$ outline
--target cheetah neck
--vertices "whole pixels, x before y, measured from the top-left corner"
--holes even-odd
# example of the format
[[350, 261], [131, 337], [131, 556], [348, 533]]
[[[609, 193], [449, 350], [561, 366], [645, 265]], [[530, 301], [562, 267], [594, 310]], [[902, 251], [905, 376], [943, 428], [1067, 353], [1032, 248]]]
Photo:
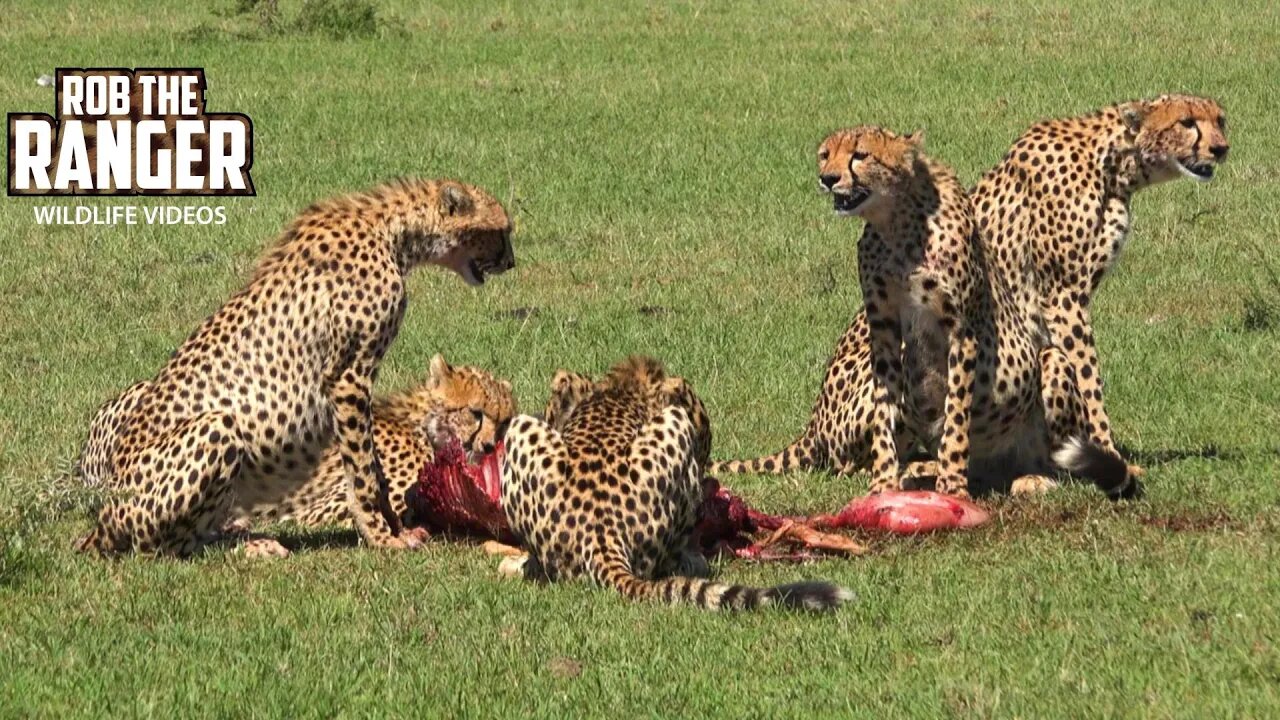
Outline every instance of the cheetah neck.
[[401, 222], [391, 224], [388, 228], [387, 236], [398, 265], [402, 272], [407, 272], [422, 264], [439, 261], [447, 255], [453, 245], [447, 235], [432, 228], [412, 227]]
[[1103, 182], [1108, 194], [1127, 203], [1134, 192], [1150, 184], [1150, 177], [1141, 161], [1141, 154], [1133, 132], [1122, 119], [1119, 106], [1104, 110], [1103, 115], [1107, 120], [1106, 131], [1100, 134], [1096, 142], [1098, 165], [1102, 173]]
[[963, 195], [963, 190], [954, 174], [946, 167], [922, 157], [917, 166], [916, 172], [893, 193], [891, 202], [886, 202], [864, 214], [866, 221], [880, 234], [887, 238], [900, 237], [907, 233], [919, 230], [920, 218], [937, 215], [944, 207], [955, 202], [957, 189]]

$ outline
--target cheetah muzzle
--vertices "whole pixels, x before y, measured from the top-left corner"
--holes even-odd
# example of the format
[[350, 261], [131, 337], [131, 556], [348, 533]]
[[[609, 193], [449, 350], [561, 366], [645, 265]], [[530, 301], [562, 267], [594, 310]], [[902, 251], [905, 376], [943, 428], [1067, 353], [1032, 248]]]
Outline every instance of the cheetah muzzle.
[[1176, 165], [1179, 171], [1186, 176], [1201, 182], [1206, 182], [1212, 179], [1214, 175], [1215, 169], [1214, 163], [1206, 161], [1177, 160]]
[[836, 214], [842, 216], [854, 215], [871, 197], [873, 193], [869, 188], [856, 186], [847, 191], [838, 191], [833, 193], [833, 206]]

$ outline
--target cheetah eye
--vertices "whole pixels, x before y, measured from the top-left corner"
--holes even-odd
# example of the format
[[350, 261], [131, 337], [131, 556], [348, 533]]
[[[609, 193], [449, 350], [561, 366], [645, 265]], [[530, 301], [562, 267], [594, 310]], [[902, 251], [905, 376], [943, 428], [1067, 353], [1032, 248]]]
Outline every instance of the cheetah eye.
[[483, 422], [484, 414], [482, 410], [476, 409], [471, 409], [471, 414], [473, 419], [478, 423]]
[[825, 149], [819, 150], [818, 157], [819, 161], [826, 161], [829, 157], [829, 151]]
[[1194, 128], [1196, 124], [1195, 119], [1188, 117], [1181, 120], [1180, 122], [1184, 127], [1189, 128]]
[[857, 151], [852, 154], [852, 160], [856, 161], [860, 161], [865, 159], [868, 157], [868, 153], [863, 151]]

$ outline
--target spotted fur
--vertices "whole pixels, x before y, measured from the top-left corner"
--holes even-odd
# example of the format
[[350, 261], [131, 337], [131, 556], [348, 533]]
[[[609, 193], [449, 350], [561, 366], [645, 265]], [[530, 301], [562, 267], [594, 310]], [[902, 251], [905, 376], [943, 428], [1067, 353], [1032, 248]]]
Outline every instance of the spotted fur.
[[690, 575], [704, 575], [709, 571], [704, 559], [689, 543], [702, 500], [702, 480], [711, 442], [710, 424], [702, 403], [682, 378], [668, 376], [660, 364], [648, 358], [633, 358], [617, 366], [598, 383], [567, 373], [557, 374], [552, 403], [555, 408], [567, 408], [567, 414], [546, 421], [527, 416], [516, 417], [506, 437], [507, 458], [503, 479], [503, 505], [510, 525], [528, 553], [524, 566], [525, 577], [552, 581], [585, 577], [631, 598], [693, 604], [706, 609], [751, 609], [772, 604], [814, 610], [832, 609], [848, 599], [848, 592], [829, 583], [809, 582], [770, 588], [752, 588], [722, 584]]
[[[971, 193], [975, 216], [1008, 286], [1029, 293], [1022, 296], [1038, 338], [1042, 365], [1048, 366], [1047, 405], [1063, 404], [1049, 415], [1072, 427], [1085, 426], [1084, 435], [1053, 450], [1056, 466], [1092, 480], [1116, 498], [1137, 494], [1139, 469], [1119, 462], [1102, 402], [1100, 377], [1088, 303], [1099, 282], [1118, 257], [1129, 228], [1129, 201], [1136, 190], [1184, 175], [1206, 180], [1228, 152], [1222, 109], [1210, 99], [1171, 95], [1150, 100], [1118, 104], [1081, 117], [1044, 121], [1031, 128]], [[870, 466], [871, 369], [870, 334], [864, 313], [858, 313], [846, 331], [831, 360], [808, 426], [800, 438], [779, 453], [757, 459], [714, 463], [711, 472], [785, 472], [792, 469], [832, 469], [847, 474]], [[1064, 372], [1063, 387], [1077, 387], [1077, 396], [1054, 401], [1053, 378]], [[904, 423], [897, 423], [897, 446], [906, 448], [916, 441]], [[1079, 402], [1079, 418], [1064, 418], [1065, 408]]]
[[[406, 504], [406, 492], [418, 482], [420, 470], [432, 461], [435, 449], [455, 438], [461, 441], [471, 463], [493, 450], [517, 410], [510, 382], [473, 367], [451, 367], [439, 353], [431, 359], [428, 381], [411, 390], [374, 400], [373, 408], [374, 445], [387, 483], [388, 500], [392, 510], [406, 528], [420, 525]], [[339, 449], [331, 446], [324, 454], [313, 476], [277, 503], [266, 497], [266, 504], [256, 505], [240, 497], [240, 510], [257, 521], [291, 520], [305, 526], [352, 526], [350, 501]]]
[[[224, 535], [238, 498], [282, 497], [312, 476], [327, 447], [338, 447], [349, 492], [351, 514], [362, 537], [374, 546], [408, 547], [417, 543], [401, 535], [399, 519], [389, 509], [385, 479], [374, 449], [371, 390], [379, 362], [396, 335], [406, 306], [405, 277], [417, 265], [428, 263], [452, 269], [473, 286], [513, 266], [509, 218], [499, 203], [482, 189], [449, 180], [408, 180], [317, 204], [295, 219], [260, 263], [248, 285], [213, 314], [176, 350], [157, 376], [104, 406], [94, 420], [79, 465], [87, 483], [103, 485], [119, 497], [107, 503], [81, 547], [105, 553], [132, 552], [186, 556]], [[264, 552], [279, 554], [278, 544], [265, 539]]]

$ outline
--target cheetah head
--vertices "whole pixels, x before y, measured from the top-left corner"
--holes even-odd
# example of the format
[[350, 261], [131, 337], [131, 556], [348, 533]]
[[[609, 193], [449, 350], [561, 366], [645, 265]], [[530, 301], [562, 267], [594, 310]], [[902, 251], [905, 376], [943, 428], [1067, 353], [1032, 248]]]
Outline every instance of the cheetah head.
[[440, 228], [447, 244], [444, 250], [433, 262], [457, 272], [469, 286], [478, 286], [484, 283], [487, 276], [499, 274], [514, 267], [515, 261], [511, 242], [512, 222], [506, 211], [498, 201], [482, 188], [447, 180], [439, 190], [437, 201], [440, 219]]
[[510, 382], [496, 378], [488, 372], [472, 367], [449, 365], [441, 354], [437, 354], [430, 361], [429, 379], [425, 386], [431, 410], [426, 417], [426, 433], [433, 446], [438, 447], [455, 437], [460, 440], [471, 462], [475, 462], [494, 449], [505, 433], [507, 427], [518, 410]]
[[597, 388], [596, 383], [587, 376], [561, 369], [556, 371], [551, 384], [551, 394], [544, 412], [544, 421], [556, 429], [563, 429], [568, 419], [579, 404], [594, 393]]
[[840, 216], [865, 215], [894, 196], [900, 187], [913, 176], [916, 160], [923, 141], [923, 132], [898, 135], [888, 130], [872, 126], [861, 126], [835, 132], [826, 138], [818, 148], [818, 169], [819, 191], [832, 194], [835, 213]]
[[1184, 176], [1203, 182], [1212, 179], [1217, 165], [1226, 159], [1229, 148], [1227, 139], [1225, 114], [1217, 102], [1210, 99], [1184, 95], [1166, 95], [1155, 99], [1130, 103], [1120, 108], [1134, 135], [1143, 169], [1151, 184]]

